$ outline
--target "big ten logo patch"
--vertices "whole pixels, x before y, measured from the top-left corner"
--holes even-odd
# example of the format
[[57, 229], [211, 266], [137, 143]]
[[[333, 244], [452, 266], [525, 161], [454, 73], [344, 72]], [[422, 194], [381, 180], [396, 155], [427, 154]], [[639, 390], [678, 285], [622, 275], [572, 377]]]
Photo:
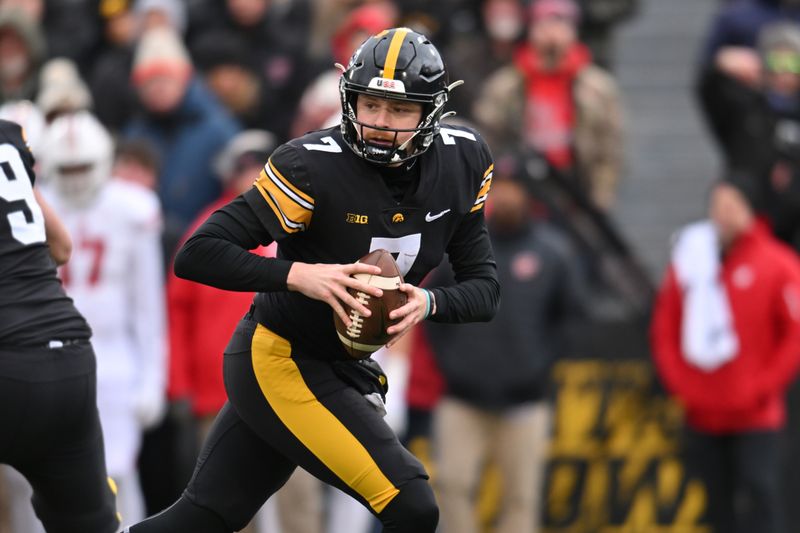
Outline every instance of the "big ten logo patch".
[[652, 393], [653, 372], [647, 361], [564, 360], [553, 369], [553, 381], [556, 388], [555, 421], [546, 478], [543, 512], [544, 531], [550, 533], [582, 532], [591, 533], [710, 533], [710, 528], [703, 523], [706, 497], [702, 482], [688, 476], [679, 458], [679, 441], [682, 425], [682, 412], [670, 399]]
[[350, 213], [346, 213], [346, 222], [354, 224], [368, 224], [368, 215], [362, 215]]

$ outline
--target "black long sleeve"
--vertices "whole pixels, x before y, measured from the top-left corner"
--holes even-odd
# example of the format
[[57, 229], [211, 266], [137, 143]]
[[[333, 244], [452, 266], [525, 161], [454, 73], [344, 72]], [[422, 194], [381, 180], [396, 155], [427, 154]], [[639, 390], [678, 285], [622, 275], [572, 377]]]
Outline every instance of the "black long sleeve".
[[500, 303], [500, 288], [489, 235], [481, 212], [467, 217], [454, 235], [447, 249], [450, 262], [455, 276], [456, 284], [449, 287], [436, 287], [431, 289], [435, 297], [437, 308], [436, 314], [430, 317], [431, 321], [455, 323], [489, 321], [494, 317]]
[[742, 129], [743, 117], [748, 111], [758, 106], [759, 95], [756, 91], [727, 75], [714, 66], [710, 66], [701, 72], [699, 78], [696, 89], [701, 110], [715, 139], [729, 160], [738, 156], [735, 152], [738, 148], [735, 142], [738, 132]]
[[178, 252], [174, 267], [176, 276], [226, 290], [262, 292], [287, 290], [286, 281], [292, 261], [263, 257], [247, 251], [262, 245], [269, 245], [273, 240], [241, 195], [231, 202], [213, 213], [197, 230]]

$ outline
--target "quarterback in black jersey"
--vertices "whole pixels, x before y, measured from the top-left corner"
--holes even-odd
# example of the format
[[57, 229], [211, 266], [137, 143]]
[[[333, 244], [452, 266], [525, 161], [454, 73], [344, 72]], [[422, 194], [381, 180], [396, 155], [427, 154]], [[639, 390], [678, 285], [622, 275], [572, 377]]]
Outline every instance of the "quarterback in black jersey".
[[[345, 290], [349, 287], [378, 296], [381, 290], [357, 281], [353, 273], [379, 273], [379, 268], [355, 262], [367, 252], [383, 248], [393, 253], [406, 282], [401, 287], [409, 302], [391, 313], [399, 322], [387, 330], [394, 342], [421, 319], [458, 322], [490, 320], [499, 304], [499, 285], [482, 209], [491, 185], [493, 165], [487, 146], [474, 130], [440, 125], [450, 88], [441, 56], [427, 38], [406, 28], [395, 28], [369, 38], [353, 55], [341, 78], [342, 126], [308, 134], [279, 147], [270, 157], [252, 189], [210, 216], [179, 252], [175, 265], [177, 275], [229, 290], [257, 291], [253, 306], [237, 328], [225, 352], [224, 375], [229, 398], [207, 440], [187, 489], [175, 505], [130, 529], [130, 533], [227, 533], [241, 529], [298, 465], [357, 499], [380, 519], [387, 533], [435, 533], [439, 512], [423, 466], [402, 445], [374, 408], [337, 368], [352, 365], [334, 330], [331, 307], [349, 326], [347, 307], [368, 315], [369, 311]], [[416, 286], [447, 252], [456, 274], [457, 285], [426, 291]], [[278, 257], [269, 260], [246, 251], [277, 240]]]
[[70, 238], [58, 219], [34, 188], [33, 157], [25, 142], [22, 130], [16, 123], [0, 120], [0, 428], [0, 462], [11, 465], [27, 478], [33, 489], [33, 507], [48, 533], [113, 533], [119, 526], [112, 486], [106, 475], [102, 434], [96, 404], [95, 358], [89, 339], [92, 331], [65, 293], [57, 276], [56, 265], [67, 261], [71, 248]]

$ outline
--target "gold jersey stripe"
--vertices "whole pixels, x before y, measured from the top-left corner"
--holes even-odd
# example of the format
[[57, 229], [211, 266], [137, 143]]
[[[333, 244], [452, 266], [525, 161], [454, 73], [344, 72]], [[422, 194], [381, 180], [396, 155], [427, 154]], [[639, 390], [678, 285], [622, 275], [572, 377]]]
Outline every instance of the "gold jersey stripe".
[[259, 178], [255, 184], [256, 186], [273, 209], [280, 220], [295, 231], [305, 229], [311, 221], [313, 210], [305, 207], [297, 203], [295, 199], [287, 193], [285, 188], [279, 186], [274, 179], [270, 177], [265, 169], [261, 173]]
[[396, 66], [400, 51], [403, 41], [409, 30], [406, 28], [398, 28], [395, 32], [390, 43], [385, 62], [384, 67], [383, 77], [389, 79], [394, 79]]
[[474, 212], [480, 210], [483, 206], [488, 196], [491, 187], [493, 174], [493, 165], [490, 165], [484, 174], [477, 197], [472, 208], [471, 208], [470, 212]]
[[399, 489], [388, 479], [362, 444], [315, 396], [306, 384], [302, 375], [291, 355], [291, 343], [259, 324], [254, 334], [251, 346], [253, 368], [260, 388], [266, 400], [285, 426], [329, 469], [366, 500], [376, 513], [380, 513], [399, 493]]
[[294, 233], [300, 230], [288, 227], [282, 215], [274, 202], [262, 187], [256, 184], [256, 188], [260, 191], [265, 200], [269, 206], [273, 211], [280, 224], [284, 230], [288, 233]]
[[296, 187], [279, 172], [272, 162], [270, 157], [267, 165], [277, 179], [281, 181], [286, 187], [299, 197], [298, 202], [302, 204], [304, 201], [312, 205], [308, 208], [313, 209], [314, 202], [313, 198]]
[[262, 174], [265, 174], [282, 193], [292, 201], [293, 201], [303, 208], [309, 210], [313, 211], [314, 207], [313, 200], [310, 202], [305, 199], [309, 197], [305, 195], [301, 197], [295, 191], [297, 190], [292, 187], [287, 186], [287, 182], [276, 174], [273, 167], [269, 164], [264, 167]]
[[477, 195], [475, 203], [477, 203], [485, 201], [491, 187], [493, 173], [488, 174], [490, 175], [485, 176], [481, 183], [481, 187]]
[[288, 233], [295, 233], [305, 228], [300, 224], [295, 223], [287, 218], [285, 214], [281, 210], [278, 204], [267, 189], [265, 189], [263, 185], [258, 181], [253, 185], [257, 188], [268, 205], [274, 213], [282, 228]]

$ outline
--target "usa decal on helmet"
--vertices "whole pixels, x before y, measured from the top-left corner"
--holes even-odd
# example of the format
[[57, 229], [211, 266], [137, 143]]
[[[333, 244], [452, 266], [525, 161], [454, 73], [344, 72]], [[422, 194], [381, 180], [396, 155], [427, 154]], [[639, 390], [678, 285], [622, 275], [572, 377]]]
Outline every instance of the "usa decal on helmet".
[[375, 77], [370, 80], [368, 88], [381, 90], [405, 94], [405, 86], [403, 82], [399, 80], [388, 79], [386, 78]]

